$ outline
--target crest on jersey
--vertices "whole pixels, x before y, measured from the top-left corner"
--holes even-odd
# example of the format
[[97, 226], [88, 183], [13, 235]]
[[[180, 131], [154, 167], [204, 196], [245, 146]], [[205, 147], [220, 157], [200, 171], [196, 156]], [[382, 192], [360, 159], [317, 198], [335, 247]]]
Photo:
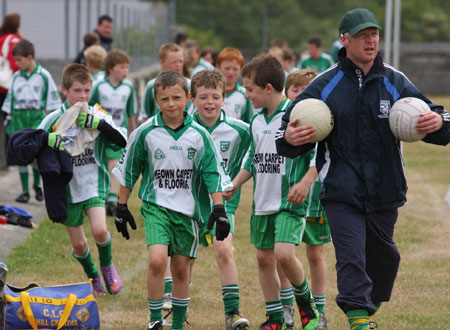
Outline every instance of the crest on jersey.
[[380, 118], [388, 118], [388, 115], [391, 108], [390, 101], [388, 100], [380, 100], [380, 113], [382, 113], [377, 116]]
[[187, 158], [190, 160], [192, 160], [194, 158], [196, 151], [196, 149], [189, 147], [188, 150]]
[[230, 141], [220, 141], [220, 150], [221, 152], [225, 152], [229, 149], [230, 143]]
[[89, 320], [90, 316], [90, 314], [88, 310], [84, 308], [80, 310], [76, 313], [77, 318], [82, 322], [85, 323]]
[[164, 159], [165, 157], [165, 155], [162, 150], [158, 148], [158, 150], [157, 148], [154, 154], [154, 158], [157, 159]]

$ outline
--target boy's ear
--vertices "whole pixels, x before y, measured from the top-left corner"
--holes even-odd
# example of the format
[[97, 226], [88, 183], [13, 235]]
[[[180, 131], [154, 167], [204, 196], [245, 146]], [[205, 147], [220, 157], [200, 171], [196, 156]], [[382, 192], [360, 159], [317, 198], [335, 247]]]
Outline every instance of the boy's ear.
[[274, 89], [272, 85], [269, 83], [267, 83], [265, 87], [265, 89], [268, 93], [272, 93]]

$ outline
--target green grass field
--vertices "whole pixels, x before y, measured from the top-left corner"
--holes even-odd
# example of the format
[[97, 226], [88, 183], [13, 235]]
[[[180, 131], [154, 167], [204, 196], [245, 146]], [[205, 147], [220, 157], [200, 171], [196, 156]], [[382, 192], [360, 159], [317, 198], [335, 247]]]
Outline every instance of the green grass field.
[[[387, 330], [419, 329], [424, 330], [449, 329], [450, 292], [450, 209], [443, 199], [450, 184], [450, 146], [442, 147], [418, 142], [404, 145], [404, 157], [409, 189], [407, 204], [401, 208], [395, 235], [402, 259], [391, 302], [385, 303], [375, 317], [380, 329]], [[139, 215], [139, 201], [134, 194], [130, 206], [137, 219], [138, 230], [131, 232], [131, 240], [127, 241], [117, 233], [112, 218], [108, 218], [108, 223], [113, 239], [113, 259], [124, 283], [121, 293], [116, 296], [105, 296], [98, 299], [103, 329], [147, 329], [148, 313], [146, 296], [147, 252], [142, 221]], [[71, 255], [70, 242], [63, 226], [53, 224], [46, 219], [37, 230], [23, 244], [16, 248], [6, 262], [9, 268], [7, 283], [20, 286], [34, 281], [42, 285], [50, 285], [79, 282], [85, 280], [81, 267]], [[250, 320], [252, 329], [258, 329], [259, 324], [265, 320], [264, 301], [258, 280], [255, 250], [249, 242], [249, 218], [251, 210], [251, 186], [248, 182], [244, 187], [236, 221], [236, 235], [234, 239], [235, 254], [238, 267], [241, 291], [241, 313]], [[224, 329], [223, 306], [218, 272], [212, 248], [199, 248], [199, 257], [194, 267], [191, 294], [189, 324], [184, 329], [201, 330]], [[327, 299], [326, 313], [330, 330], [348, 329], [346, 318], [333, 301], [337, 295], [334, 251], [331, 243], [324, 248], [328, 266]], [[299, 246], [296, 253], [309, 274], [304, 248]], [[97, 253], [94, 242], [86, 225], [86, 230], [92, 253], [97, 261]], [[450, 97], [433, 97], [434, 101], [445, 105], [450, 110]], [[297, 311], [296, 330], [301, 328]]]

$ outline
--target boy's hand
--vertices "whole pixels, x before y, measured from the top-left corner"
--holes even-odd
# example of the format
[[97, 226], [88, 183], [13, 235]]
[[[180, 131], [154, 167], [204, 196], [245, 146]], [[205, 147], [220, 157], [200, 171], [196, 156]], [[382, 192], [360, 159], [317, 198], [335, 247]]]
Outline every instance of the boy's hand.
[[307, 196], [309, 191], [310, 185], [306, 183], [303, 180], [298, 183], [289, 191], [287, 201], [293, 204], [302, 204], [305, 200]]
[[93, 129], [97, 129], [99, 125], [100, 121], [100, 119], [96, 116], [83, 112], [81, 112], [77, 118], [77, 125], [83, 128]]
[[62, 151], [64, 150], [64, 147], [62, 143], [62, 138], [60, 133], [58, 132], [53, 132], [48, 134], [48, 146], [52, 148], [57, 150]]
[[207, 225], [207, 229], [210, 230], [213, 228], [214, 223], [216, 223], [216, 235], [215, 235], [217, 240], [222, 241], [227, 237], [230, 231], [230, 224], [226, 214], [225, 207], [221, 204], [215, 205], [211, 214]]
[[127, 223], [128, 221], [130, 225], [133, 230], [136, 230], [136, 226], [133, 215], [130, 212], [126, 204], [117, 203], [116, 211], [115, 224], [118, 232], [122, 234], [128, 241], [130, 237], [127, 228]]

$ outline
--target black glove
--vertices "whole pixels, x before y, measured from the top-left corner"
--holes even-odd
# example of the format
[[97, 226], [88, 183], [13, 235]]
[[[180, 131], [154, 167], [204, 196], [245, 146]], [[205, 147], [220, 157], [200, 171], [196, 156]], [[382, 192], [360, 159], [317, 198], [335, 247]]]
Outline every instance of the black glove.
[[215, 234], [217, 240], [222, 241], [227, 237], [230, 231], [230, 224], [226, 214], [225, 207], [221, 204], [215, 205], [211, 214], [207, 225], [207, 229], [210, 230], [213, 228], [214, 223], [216, 223], [216, 227]]
[[123, 204], [117, 203], [116, 211], [115, 224], [118, 232], [122, 234], [127, 240], [130, 238], [127, 227], [127, 223], [128, 221], [130, 225], [133, 230], [136, 230], [136, 226], [133, 215], [130, 212], [127, 206], [127, 204]]

